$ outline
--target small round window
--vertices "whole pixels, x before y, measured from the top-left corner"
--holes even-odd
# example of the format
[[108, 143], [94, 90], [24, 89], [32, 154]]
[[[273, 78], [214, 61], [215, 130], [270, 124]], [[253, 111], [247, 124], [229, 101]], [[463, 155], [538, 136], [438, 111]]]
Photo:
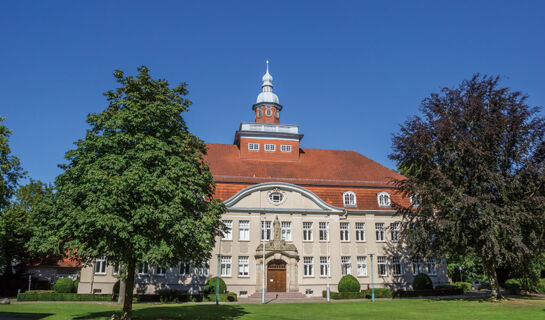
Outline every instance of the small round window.
[[270, 117], [272, 114], [272, 112], [271, 107], [267, 107], [266, 111], [266, 115]]
[[269, 195], [269, 197], [270, 201], [274, 203], [280, 203], [282, 201], [283, 197], [284, 196], [280, 193], [278, 192], [274, 192]]

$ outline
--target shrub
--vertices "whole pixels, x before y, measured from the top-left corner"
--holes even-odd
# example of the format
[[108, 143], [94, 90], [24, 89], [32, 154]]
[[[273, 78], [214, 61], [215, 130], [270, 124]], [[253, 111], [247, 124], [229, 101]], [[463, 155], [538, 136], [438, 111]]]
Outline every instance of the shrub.
[[360, 292], [360, 290], [361, 286], [359, 282], [354, 276], [350, 275], [344, 275], [339, 282], [338, 286], [338, 290], [340, 293], [345, 292]]
[[[408, 291], [402, 290], [398, 290], [393, 293], [393, 298], [404, 297], [415, 297], [438, 296], [463, 295], [463, 289], [459, 288], [441, 289], [437, 289], [420, 290]], [[446, 286], [441, 286], [444, 287]]]
[[545, 279], [540, 279], [540, 280], [537, 286], [537, 293], [541, 294], [545, 294]]
[[472, 287], [471, 283], [467, 282], [456, 282], [452, 285], [455, 287], [461, 289], [465, 292], [466, 291], [471, 291]]
[[60, 278], [55, 282], [54, 287], [55, 292], [60, 293], [72, 293], [73, 287], [74, 287], [73, 282], [70, 278]]
[[59, 293], [51, 291], [29, 291], [24, 293], [19, 293], [17, 296], [17, 301], [111, 301], [111, 295], [107, 294], [87, 294], [65, 293]]
[[77, 293], [78, 288], [80, 280], [79, 278], [77, 279], [73, 282], [73, 288], [72, 292], [75, 293]]
[[[208, 280], [204, 287], [204, 293], [207, 294], [211, 294], [216, 292], [216, 283], [217, 277], [215, 277]], [[219, 278], [220, 283], [219, 288], [220, 289], [220, 293], [225, 293], [227, 292], [227, 288], [225, 282], [222, 280], [224, 279]]]
[[521, 284], [520, 279], [508, 279], [505, 283], [505, 288], [508, 292], [510, 294], [515, 294], [517, 295], [521, 293]]
[[434, 288], [434, 290], [446, 290], [457, 289], [460, 288], [454, 285], [439, 285]]
[[[387, 288], [376, 288], [374, 289], [375, 293], [375, 298], [392, 298], [393, 294], [392, 290], [391, 290]], [[372, 298], [372, 290], [370, 289], [365, 291], [364, 290], [365, 296], [365, 298], [370, 299]]]
[[414, 291], [415, 290], [424, 290], [433, 289], [433, 284], [430, 278], [427, 274], [421, 273], [420, 273], [414, 277], [412, 285]]
[[161, 289], [156, 291], [157, 295], [159, 295], [161, 303], [162, 302], [180, 302], [180, 296], [184, 295], [184, 292], [180, 290], [172, 289]]
[[118, 294], [119, 296], [120, 284], [120, 280], [117, 280], [113, 287], [113, 291], [112, 289], [113, 294], [117, 296]]
[[[330, 298], [335, 300], [350, 299], [361, 299], [365, 298], [365, 292], [336, 292], [330, 291]], [[325, 291], [322, 291], [322, 295], [324, 298], [327, 297], [327, 291], [323, 290]]]

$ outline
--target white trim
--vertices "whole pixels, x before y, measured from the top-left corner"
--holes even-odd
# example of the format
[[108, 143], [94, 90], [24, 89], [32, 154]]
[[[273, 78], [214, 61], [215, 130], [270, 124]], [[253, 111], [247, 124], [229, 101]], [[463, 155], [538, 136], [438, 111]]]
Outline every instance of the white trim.
[[[384, 191], [377, 193], [377, 202], [380, 208], [381, 207], [391, 207], [391, 197], [389, 193]], [[388, 198], [388, 203], [386, 204], [381, 204], [380, 199], [381, 196], [387, 196]]]
[[299, 141], [299, 139], [295, 138], [274, 137], [266, 137], [256, 136], [242, 135], [241, 134], [240, 139], [248, 138], [246, 139], [251, 139], [270, 140], [276, 140], [293, 141]]

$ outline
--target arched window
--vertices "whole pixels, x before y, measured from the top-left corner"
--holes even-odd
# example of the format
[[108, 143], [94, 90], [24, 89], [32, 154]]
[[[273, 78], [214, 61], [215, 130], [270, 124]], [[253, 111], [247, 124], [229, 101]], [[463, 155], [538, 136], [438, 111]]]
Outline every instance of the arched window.
[[272, 116], [272, 109], [271, 107], [267, 107], [266, 110], [266, 114], [268, 117]]
[[343, 193], [343, 202], [344, 206], [356, 206], [356, 196], [354, 192], [350, 191], [347, 191]]
[[381, 192], [377, 194], [377, 198], [379, 207], [389, 207], [391, 204], [390, 195], [386, 192]]

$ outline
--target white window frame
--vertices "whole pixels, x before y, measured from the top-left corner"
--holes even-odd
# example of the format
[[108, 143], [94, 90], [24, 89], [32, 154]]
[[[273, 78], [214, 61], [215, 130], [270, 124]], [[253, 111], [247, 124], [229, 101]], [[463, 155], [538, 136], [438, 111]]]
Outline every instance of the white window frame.
[[157, 276], [165, 276], [166, 274], [166, 269], [168, 268], [164, 267], [163, 267], [156, 265], [154, 268], [154, 274]]
[[389, 193], [385, 192], [379, 192], [377, 195], [377, 200], [379, 207], [390, 207], [391, 205], [391, 198]]
[[329, 241], [329, 222], [319, 222], [319, 240], [323, 242], [325, 242]]
[[320, 275], [321, 277], [325, 277], [330, 276], [330, 257], [321, 256], [320, 259]]
[[222, 221], [226, 228], [225, 231], [222, 231], [222, 240], [232, 240], [232, 233], [233, 221], [231, 220], [222, 220]]
[[265, 240], [266, 241], [272, 240], [271, 239], [271, 221], [261, 221], [261, 241]]
[[350, 191], [347, 191], [343, 193], [343, 205], [346, 207], [352, 207], [357, 205], [356, 199], [356, 195], [354, 192]]
[[281, 240], [290, 241], [292, 240], [291, 229], [291, 222], [289, 221], [282, 221], [281, 224]]
[[274, 152], [276, 149], [276, 145], [274, 144], [265, 144], [264, 150], [268, 152]]
[[363, 222], [357, 222], [355, 223], [356, 241], [359, 242], [365, 242], [366, 240], [365, 223]]
[[349, 242], [350, 240], [350, 236], [349, 223], [347, 222], [341, 222], [340, 225], [340, 238], [341, 242]]
[[112, 274], [115, 275], [119, 275], [120, 273], [120, 265], [121, 264], [117, 263], [112, 266]]
[[190, 262], [180, 262], [178, 266], [178, 275], [180, 276], [184, 276], [188, 275], [192, 273], [192, 266]]
[[376, 237], [376, 241], [379, 242], [385, 242], [385, 236], [384, 223], [375, 223]]
[[239, 256], [238, 259], [238, 276], [241, 277], [249, 277], [249, 256]]
[[420, 273], [424, 273], [423, 271], [422, 260], [420, 259], [413, 259], [412, 262], [412, 271], [413, 275], [416, 275]]
[[390, 224], [391, 234], [391, 238], [392, 242], [399, 242], [401, 234], [400, 233], [400, 223], [398, 222], [394, 223], [392, 223]]
[[231, 277], [232, 263], [232, 261], [231, 256], [221, 256], [220, 261], [220, 275], [226, 277]]
[[377, 256], [377, 275], [380, 276], [387, 276], [388, 274], [387, 267], [387, 263], [386, 256]]
[[250, 239], [250, 221], [248, 220], [240, 220], [239, 223], [239, 241], [249, 241]]
[[367, 276], [367, 257], [365, 256], [358, 256], [357, 259], [357, 275], [360, 276]]
[[341, 272], [343, 276], [352, 274], [351, 265], [351, 257], [349, 256], [341, 256]]
[[437, 275], [437, 261], [434, 257], [433, 259], [429, 259], [427, 262], [427, 267], [428, 275], [435, 276]]
[[302, 274], [306, 277], [312, 277], [314, 276], [313, 267], [313, 257], [304, 257], [303, 260], [303, 266], [304, 274]]
[[137, 274], [140, 275], [149, 275], [149, 262], [145, 261], [141, 261], [139, 265], [137, 267]]
[[99, 275], [106, 274], [106, 258], [104, 257], [99, 258], [95, 259], [94, 271], [94, 275], [95, 274]]
[[313, 222], [309, 222], [305, 221], [304, 223], [303, 221], [303, 241], [313, 241]]
[[292, 146], [290, 145], [281, 145], [281, 152], [292, 152]]
[[209, 266], [207, 262], [203, 262], [192, 266], [193, 269], [196, 270], [196, 274], [199, 276], [203, 277], [207, 277], [208, 276], [208, 272]]
[[259, 143], [248, 143], [248, 150], [253, 151], [259, 151]]
[[266, 110], [266, 116], [270, 117], [271, 115], [272, 117], [272, 107], [267, 107]]
[[393, 257], [392, 260], [392, 272], [393, 276], [401, 276], [403, 273], [403, 265], [400, 257]]

